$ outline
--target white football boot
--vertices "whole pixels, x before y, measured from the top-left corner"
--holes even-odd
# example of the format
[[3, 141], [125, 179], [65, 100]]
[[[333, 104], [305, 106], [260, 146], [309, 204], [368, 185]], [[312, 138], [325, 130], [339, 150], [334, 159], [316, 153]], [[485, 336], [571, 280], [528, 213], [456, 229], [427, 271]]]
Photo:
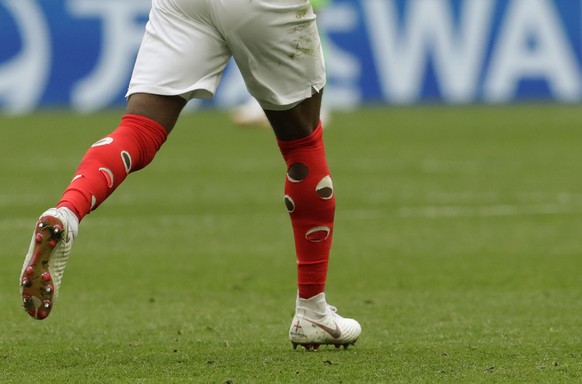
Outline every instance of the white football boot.
[[354, 319], [344, 318], [336, 313], [337, 309], [332, 306], [327, 304], [324, 293], [321, 293], [308, 299], [297, 298], [295, 315], [292, 321], [289, 333], [289, 338], [295, 350], [299, 344], [307, 350], [317, 350], [322, 345], [335, 345], [337, 349], [343, 346], [346, 350], [349, 345], [353, 345], [357, 340], [361, 332], [361, 325]]
[[51, 208], [43, 213], [37, 221], [28, 252], [25, 258], [20, 277], [20, 286], [23, 306], [25, 310], [31, 317], [41, 320], [49, 315], [58, 293], [66, 263], [71, 251], [72, 244], [77, 235], [78, 229], [78, 220], [75, 214], [67, 208]]

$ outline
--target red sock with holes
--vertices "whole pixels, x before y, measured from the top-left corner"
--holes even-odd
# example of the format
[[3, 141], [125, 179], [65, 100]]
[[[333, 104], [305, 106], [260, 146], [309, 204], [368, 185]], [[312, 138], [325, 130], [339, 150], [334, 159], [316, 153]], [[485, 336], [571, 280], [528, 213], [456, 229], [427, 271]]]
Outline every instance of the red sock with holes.
[[57, 207], [66, 207], [72, 210], [81, 221], [84, 216], [99, 206], [121, 184], [128, 174], [141, 169], [150, 163], [161, 146], [167, 138], [167, 131], [158, 123], [143, 116], [127, 114], [122, 117], [119, 127], [109, 135], [95, 143], [85, 154], [78, 167], [72, 182], [65, 191]]
[[289, 141], [278, 140], [278, 144], [287, 166], [287, 178], [285, 184], [285, 203], [290, 215], [294, 236], [298, 268], [298, 282], [299, 298], [309, 298], [324, 291], [327, 274], [329, 256], [332, 240], [335, 206], [335, 199], [332, 182], [326, 159], [323, 141], [321, 123], [310, 136], [301, 139]]

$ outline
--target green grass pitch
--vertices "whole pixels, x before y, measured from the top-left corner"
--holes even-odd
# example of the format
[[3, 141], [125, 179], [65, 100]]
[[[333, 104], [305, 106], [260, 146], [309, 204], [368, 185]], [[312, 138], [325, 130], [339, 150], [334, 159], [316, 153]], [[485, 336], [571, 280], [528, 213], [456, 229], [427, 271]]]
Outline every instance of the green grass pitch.
[[295, 300], [295, 264], [289, 220], [282, 199], [284, 167], [271, 132], [233, 127], [226, 113], [207, 111], [185, 115], [149, 168], [132, 175], [108, 201], [84, 220], [65, 274], [59, 298], [50, 317], [42, 322], [30, 319], [19, 306], [18, 277], [36, 217], [59, 199], [85, 149], [115, 127], [122, 113], [117, 111], [92, 115], [46, 112], [23, 117], [1, 116], [0, 223], [2, 243], [0, 277], [0, 383], [573, 383], [582, 381], [582, 110], [580, 106], [523, 105], [496, 107], [449, 107], [373, 108], [337, 113], [325, 139], [337, 197], [336, 228], [327, 288], [328, 299], [344, 315], [358, 319], [364, 328], [359, 342], [347, 350], [324, 348], [317, 352], [294, 351], [286, 338]]

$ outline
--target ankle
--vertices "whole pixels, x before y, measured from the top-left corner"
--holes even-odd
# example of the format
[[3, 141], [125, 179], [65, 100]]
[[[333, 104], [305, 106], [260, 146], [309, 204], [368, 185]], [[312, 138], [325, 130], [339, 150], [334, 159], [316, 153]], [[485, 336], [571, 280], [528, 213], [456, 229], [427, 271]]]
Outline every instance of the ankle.
[[329, 306], [326, 301], [325, 295], [324, 291], [312, 297], [306, 299], [306, 298], [297, 297], [296, 306], [296, 313], [299, 314], [319, 317], [323, 317], [327, 315], [329, 311]]

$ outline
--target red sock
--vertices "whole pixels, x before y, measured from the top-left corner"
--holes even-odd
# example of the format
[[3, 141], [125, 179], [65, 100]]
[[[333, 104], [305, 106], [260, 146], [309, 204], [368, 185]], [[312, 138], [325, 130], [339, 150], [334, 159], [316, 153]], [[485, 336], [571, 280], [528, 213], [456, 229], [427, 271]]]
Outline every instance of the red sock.
[[139, 115], [126, 114], [117, 129], [109, 135], [92, 145], [81, 161], [71, 183], [65, 191], [57, 207], [66, 207], [72, 210], [80, 220], [87, 214], [98, 207], [121, 184], [128, 174], [143, 168], [152, 161], [155, 155], [167, 137], [167, 132], [159, 123]]
[[335, 199], [332, 182], [326, 159], [322, 135], [321, 123], [310, 136], [301, 139], [290, 141], [277, 141], [287, 166], [287, 177], [285, 185], [285, 203], [290, 215], [294, 236], [298, 267], [298, 281], [299, 297], [304, 298], [309, 298], [324, 291], [327, 274], [329, 256], [332, 240], [335, 206]]

